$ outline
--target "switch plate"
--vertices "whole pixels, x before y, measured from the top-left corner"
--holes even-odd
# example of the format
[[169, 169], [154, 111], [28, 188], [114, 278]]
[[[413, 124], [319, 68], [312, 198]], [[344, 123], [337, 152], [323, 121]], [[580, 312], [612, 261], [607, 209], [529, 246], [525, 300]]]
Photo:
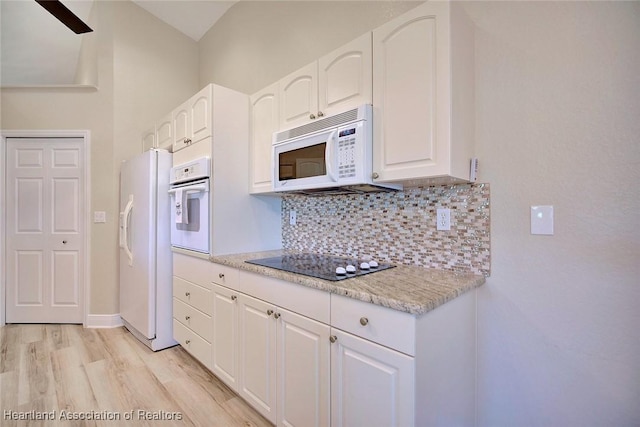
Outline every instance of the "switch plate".
[[538, 206], [531, 206], [530, 216], [531, 228], [531, 235], [554, 235], [554, 210], [553, 206], [547, 205], [540, 205]]
[[450, 209], [444, 208], [438, 208], [437, 211], [437, 230], [444, 231], [449, 231], [451, 226]]
[[94, 223], [106, 223], [106, 212], [104, 211], [94, 211]]
[[296, 211], [294, 210], [290, 210], [289, 213], [289, 224], [292, 225], [296, 225], [297, 221]]

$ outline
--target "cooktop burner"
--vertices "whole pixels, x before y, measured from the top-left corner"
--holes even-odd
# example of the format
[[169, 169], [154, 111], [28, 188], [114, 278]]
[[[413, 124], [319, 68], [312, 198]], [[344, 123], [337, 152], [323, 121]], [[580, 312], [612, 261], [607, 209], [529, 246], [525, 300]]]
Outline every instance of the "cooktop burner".
[[244, 261], [253, 264], [304, 275], [332, 281], [338, 281], [384, 270], [395, 267], [394, 265], [382, 263], [378, 263], [375, 261], [365, 261], [354, 258], [306, 253], [299, 254], [289, 254], [273, 257]]

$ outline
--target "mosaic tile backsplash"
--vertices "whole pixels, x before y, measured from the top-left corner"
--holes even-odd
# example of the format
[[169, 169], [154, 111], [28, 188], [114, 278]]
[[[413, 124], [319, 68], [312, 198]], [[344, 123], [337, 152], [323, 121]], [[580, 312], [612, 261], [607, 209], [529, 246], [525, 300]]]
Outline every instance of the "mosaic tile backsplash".
[[[283, 248], [289, 250], [376, 259], [382, 262], [405, 264], [477, 274], [488, 276], [490, 272], [490, 196], [488, 184], [464, 184], [459, 185], [410, 188], [400, 192], [311, 197], [295, 195], [284, 196], [282, 206]], [[436, 212], [437, 208], [449, 208], [451, 212], [451, 231], [436, 231]], [[289, 225], [289, 210], [295, 210], [297, 217], [296, 225]]]

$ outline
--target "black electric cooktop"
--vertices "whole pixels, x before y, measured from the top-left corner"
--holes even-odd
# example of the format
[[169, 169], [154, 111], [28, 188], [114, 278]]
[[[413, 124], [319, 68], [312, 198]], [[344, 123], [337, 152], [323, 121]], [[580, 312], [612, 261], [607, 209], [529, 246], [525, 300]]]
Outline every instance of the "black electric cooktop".
[[[289, 254], [274, 257], [250, 260], [244, 261], [248, 263], [313, 277], [333, 281], [337, 281], [360, 276], [396, 267], [390, 264], [380, 263], [376, 267], [360, 268], [363, 262], [369, 263], [370, 261], [359, 260], [355, 258], [307, 253]], [[346, 270], [349, 265], [355, 267], [355, 271], [341, 274], [336, 273], [336, 268], [341, 267]]]

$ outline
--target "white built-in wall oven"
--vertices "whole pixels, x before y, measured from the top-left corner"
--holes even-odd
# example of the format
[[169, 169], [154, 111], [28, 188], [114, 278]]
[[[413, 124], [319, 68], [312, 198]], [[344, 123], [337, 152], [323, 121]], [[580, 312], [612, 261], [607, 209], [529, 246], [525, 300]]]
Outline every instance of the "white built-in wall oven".
[[210, 234], [209, 230], [210, 218], [210, 163], [209, 158], [205, 157], [171, 168], [170, 175], [171, 230], [171, 246], [179, 248], [204, 253], [210, 253]]

